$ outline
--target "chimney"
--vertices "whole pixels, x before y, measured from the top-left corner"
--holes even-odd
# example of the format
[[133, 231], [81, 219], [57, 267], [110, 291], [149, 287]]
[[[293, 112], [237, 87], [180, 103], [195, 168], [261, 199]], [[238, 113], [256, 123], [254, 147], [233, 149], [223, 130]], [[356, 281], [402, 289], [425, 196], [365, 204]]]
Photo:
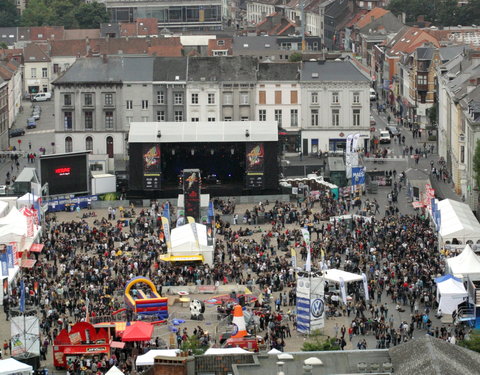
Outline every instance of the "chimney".
[[102, 54], [102, 60], [105, 65], [108, 61], [108, 59], [107, 54]]

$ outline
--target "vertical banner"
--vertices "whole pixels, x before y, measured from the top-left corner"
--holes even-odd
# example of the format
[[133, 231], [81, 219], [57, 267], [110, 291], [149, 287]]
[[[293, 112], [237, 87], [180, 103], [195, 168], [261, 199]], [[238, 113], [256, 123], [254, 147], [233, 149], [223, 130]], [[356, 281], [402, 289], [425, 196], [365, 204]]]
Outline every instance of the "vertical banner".
[[304, 240], [306, 244], [307, 256], [305, 266], [305, 270], [308, 272], [312, 271], [311, 270], [311, 258], [310, 239], [310, 235], [308, 229], [304, 228], [301, 229], [301, 230]]
[[365, 273], [362, 273], [363, 284], [365, 297], [365, 301], [369, 301], [369, 297], [368, 284], [367, 278]]
[[7, 260], [8, 268], [14, 268], [14, 259], [13, 248], [11, 245], [7, 245], [6, 248], [7, 256]]
[[310, 332], [310, 281], [308, 277], [299, 277], [297, 280], [296, 295], [297, 329], [298, 333], [309, 334]]
[[19, 308], [20, 312], [24, 313], [25, 311], [25, 289], [24, 280], [21, 280], [20, 287], [20, 297]]
[[3, 298], [5, 298], [9, 296], [9, 285], [8, 278], [4, 278], [3, 281]]
[[192, 231], [194, 235], [195, 240], [197, 248], [198, 249], [200, 249], [199, 239], [197, 229], [196, 224], [195, 222], [191, 222], [189, 223], [192, 229]]
[[171, 242], [170, 229], [170, 225], [169, 220], [165, 217], [162, 216], [161, 219], [163, 232], [164, 234], [165, 240], [167, 247], [167, 249], [171, 249]]
[[0, 256], [1, 266], [2, 276], [8, 276], [8, 266], [7, 251], [6, 246], [5, 244], [1, 244], [0, 247]]
[[9, 244], [12, 248], [13, 249], [14, 261], [14, 266], [19, 265], [18, 247], [16, 242], [10, 242]]
[[344, 279], [340, 277], [339, 279], [340, 283], [340, 289], [343, 303], [346, 305], [347, 303], [347, 297], [345, 284]]
[[143, 190], [155, 190], [160, 189], [161, 163], [161, 154], [160, 145], [150, 144], [144, 144], [143, 147]]
[[246, 143], [246, 188], [264, 188], [264, 164], [265, 154], [264, 147], [263, 143]]
[[169, 222], [170, 220], [170, 211], [169, 204], [170, 206], [169, 202], [167, 202], [164, 204], [164, 208], [163, 211], [162, 216], [168, 219]]
[[206, 224], [207, 238], [207, 246], [213, 246], [213, 228], [212, 223], [208, 223]]
[[346, 139], [346, 149], [345, 156], [346, 176], [349, 180], [352, 176], [352, 144], [354, 135], [353, 134], [349, 134]]
[[351, 152], [353, 153], [357, 153], [358, 149], [358, 143], [360, 136], [359, 132], [358, 134], [357, 132], [354, 136], [353, 134], [352, 147]]
[[297, 265], [297, 261], [296, 256], [297, 256], [296, 251], [294, 248], [291, 248], [291, 260], [292, 268], [296, 269]]
[[207, 218], [207, 223], [211, 223], [214, 224], [215, 215], [214, 212], [214, 206], [212, 201], [209, 202]]
[[324, 281], [323, 277], [311, 277], [310, 280], [310, 333], [316, 330], [324, 328], [325, 324], [325, 311], [324, 288]]
[[185, 216], [189, 216], [193, 217], [196, 221], [200, 221], [200, 193], [201, 195], [200, 186], [200, 170], [196, 169], [183, 170], [183, 182], [184, 200]]
[[365, 183], [365, 167], [352, 167], [352, 186], [360, 185], [364, 185]]

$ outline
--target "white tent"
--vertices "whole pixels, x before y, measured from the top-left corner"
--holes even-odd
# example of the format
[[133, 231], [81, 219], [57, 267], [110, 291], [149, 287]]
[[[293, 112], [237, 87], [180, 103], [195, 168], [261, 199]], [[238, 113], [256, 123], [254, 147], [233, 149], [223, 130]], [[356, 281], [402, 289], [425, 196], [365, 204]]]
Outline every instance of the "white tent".
[[449, 199], [445, 199], [437, 203], [440, 211], [441, 219], [439, 234], [443, 242], [450, 241], [456, 239], [465, 245], [469, 239], [475, 243], [480, 239], [480, 224], [468, 205], [464, 203], [459, 202]]
[[4, 217], [7, 213], [9, 205], [8, 202], [2, 201], [0, 201], [0, 217]]
[[445, 314], [451, 314], [457, 309], [458, 305], [464, 301], [468, 294], [461, 280], [456, 278], [451, 275], [447, 275], [434, 280], [437, 284], [437, 299], [439, 299], [439, 305], [438, 310]]
[[447, 259], [447, 271], [455, 276], [464, 278], [469, 275], [480, 274], [480, 257], [475, 254], [475, 253], [469, 245], [466, 245], [464, 249], [458, 256]]
[[37, 202], [37, 201], [40, 197], [31, 193], [27, 193], [22, 196], [18, 198], [17, 203], [17, 207], [26, 206], [30, 206]]
[[272, 355], [277, 355], [282, 353], [281, 351], [275, 348], [271, 349], [270, 352], [269, 350], [267, 354]]
[[33, 370], [32, 366], [23, 363], [12, 358], [8, 358], [10, 359], [0, 360], [0, 375], [23, 374], [32, 374]]
[[26, 218], [17, 208], [13, 207], [12, 207], [8, 214], [5, 216], [0, 218], [0, 225], [6, 225], [19, 222], [24, 223], [26, 228], [27, 223], [27, 219]]
[[337, 269], [328, 269], [330, 270], [325, 270], [323, 273], [325, 280], [331, 282], [340, 283], [340, 278], [342, 278], [343, 279], [345, 283], [358, 281], [362, 281], [363, 279], [361, 275], [359, 275], [341, 270]]
[[165, 350], [157, 349], [153, 350], [151, 350], [144, 354], [137, 357], [136, 362], [136, 366], [149, 366], [153, 365], [155, 356], [177, 357], [177, 353], [181, 353], [179, 349], [163, 349]]
[[169, 255], [174, 256], [187, 256], [202, 255], [206, 264], [213, 265], [213, 246], [208, 246], [207, 237], [207, 226], [199, 223], [191, 223], [193, 224], [188, 224], [172, 229], [171, 234], [171, 249], [168, 250]]
[[210, 348], [203, 354], [206, 355], [218, 355], [237, 354], [253, 354], [253, 353], [244, 349], [238, 347], [235, 347], [231, 348]]
[[107, 371], [105, 375], [124, 375], [124, 374], [119, 368], [114, 365]]

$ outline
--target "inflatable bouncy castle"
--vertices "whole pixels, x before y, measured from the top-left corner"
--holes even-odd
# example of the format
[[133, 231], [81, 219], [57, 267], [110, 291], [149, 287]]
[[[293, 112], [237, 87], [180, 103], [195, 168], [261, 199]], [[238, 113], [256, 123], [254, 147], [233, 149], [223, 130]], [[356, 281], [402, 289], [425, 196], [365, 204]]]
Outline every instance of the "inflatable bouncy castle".
[[[161, 297], [158, 293], [156, 288], [152, 281], [144, 277], [135, 277], [126, 284], [125, 291], [125, 302], [128, 310], [130, 310], [139, 315], [144, 315], [155, 316], [159, 319], [168, 319], [168, 297]], [[136, 287], [140, 283], [146, 284], [147, 290]]]

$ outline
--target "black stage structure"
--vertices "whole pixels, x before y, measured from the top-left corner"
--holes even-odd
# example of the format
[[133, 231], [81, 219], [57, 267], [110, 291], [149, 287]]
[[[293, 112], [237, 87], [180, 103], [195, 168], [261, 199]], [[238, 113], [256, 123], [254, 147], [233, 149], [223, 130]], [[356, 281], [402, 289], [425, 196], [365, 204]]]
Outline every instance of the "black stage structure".
[[131, 123], [129, 134], [129, 188], [128, 197], [132, 199], [145, 198], [175, 198], [183, 192], [182, 170], [187, 169], [199, 169], [201, 173], [201, 192], [216, 196], [275, 194], [279, 192], [278, 129], [275, 122], [241, 121], [243, 122], [189, 122]]

